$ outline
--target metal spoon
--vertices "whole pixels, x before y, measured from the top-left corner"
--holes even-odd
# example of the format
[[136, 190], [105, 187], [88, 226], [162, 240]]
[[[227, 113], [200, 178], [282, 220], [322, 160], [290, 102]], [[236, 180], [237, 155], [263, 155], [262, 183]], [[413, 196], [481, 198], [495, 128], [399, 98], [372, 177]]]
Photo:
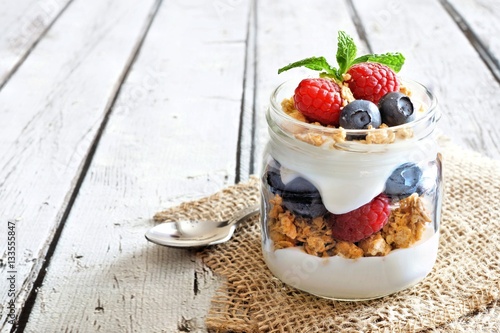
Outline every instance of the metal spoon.
[[213, 221], [193, 221], [185, 220], [173, 222], [168, 222], [162, 223], [148, 230], [145, 235], [147, 240], [159, 245], [174, 247], [197, 247], [217, 244], [225, 242], [231, 238], [237, 225], [242, 221], [254, 215], [259, 212], [259, 205], [253, 205], [235, 213], [230, 219], [221, 222]]

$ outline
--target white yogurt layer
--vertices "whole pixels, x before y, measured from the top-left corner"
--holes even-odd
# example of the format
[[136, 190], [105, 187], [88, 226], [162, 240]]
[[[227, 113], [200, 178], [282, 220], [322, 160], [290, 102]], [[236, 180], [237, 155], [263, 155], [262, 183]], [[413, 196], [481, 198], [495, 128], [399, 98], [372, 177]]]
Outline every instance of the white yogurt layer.
[[321, 258], [305, 253], [301, 247], [297, 247], [275, 250], [271, 241], [263, 245], [264, 258], [271, 272], [282, 281], [296, 288], [319, 296], [337, 299], [354, 300], [369, 299], [384, 296], [412, 286], [424, 278], [431, 270], [436, 260], [439, 240], [439, 231], [434, 232], [432, 225], [427, 227], [421, 240], [409, 248], [393, 250], [388, 255], [381, 257], [365, 257], [357, 259], [348, 259], [338, 256]]
[[294, 142], [294, 145], [300, 145], [302, 150], [299, 154], [295, 149], [284, 144], [277, 144], [271, 141], [268, 147], [270, 155], [282, 165], [281, 174], [282, 180], [285, 184], [299, 176], [308, 180], [317, 188], [321, 195], [325, 207], [334, 214], [342, 214], [353, 210], [369, 202], [376, 196], [384, 191], [386, 181], [395, 169], [402, 164], [409, 162], [418, 163], [418, 162], [434, 160], [437, 153], [437, 149], [430, 138], [418, 141], [408, 140], [385, 145], [381, 144], [374, 144], [370, 145], [359, 143], [348, 143], [354, 146], [357, 145], [368, 151], [362, 153], [324, 147], [318, 147], [302, 142]]

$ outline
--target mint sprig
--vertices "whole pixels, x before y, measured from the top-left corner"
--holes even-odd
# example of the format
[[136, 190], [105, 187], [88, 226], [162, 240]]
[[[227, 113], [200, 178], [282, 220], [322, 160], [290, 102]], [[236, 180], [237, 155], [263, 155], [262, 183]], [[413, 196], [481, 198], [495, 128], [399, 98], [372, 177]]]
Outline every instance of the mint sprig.
[[339, 68], [339, 73], [342, 74], [346, 72], [349, 68], [355, 59], [356, 58], [357, 48], [352, 38], [343, 31], [338, 31], [338, 45], [336, 57]]
[[313, 70], [320, 71], [324, 71], [329, 74], [333, 74], [337, 71], [330, 66], [324, 57], [310, 57], [290, 64], [278, 70], [278, 74], [279, 74], [292, 68], [301, 67], [305, 67]]
[[383, 64], [387, 66], [392, 69], [396, 73], [400, 71], [404, 63], [405, 59], [402, 54], [398, 52], [393, 53], [377, 54], [370, 54], [359, 57], [354, 60], [351, 65], [352, 65], [364, 62], [375, 62]]
[[279, 69], [278, 74], [293, 68], [304, 67], [321, 72], [320, 77], [330, 77], [339, 81], [343, 80], [342, 75], [348, 71], [352, 65], [364, 62], [373, 62], [380, 63], [387, 66], [397, 73], [401, 70], [405, 60], [404, 56], [399, 52], [380, 54], [368, 54], [356, 58], [357, 48], [352, 38], [343, 31], [338, 31], [338, 40], [336, 58], [339, 67], [338, 69], [330, 65], [324, 57], [311, 57], [297, 61]]
[[337, 69], [329, 65], [329, 64], [324, 57], [311, 57], [309, 58], [303, 59], [283, 67], [278, 70], [278, 74], [293, 68], [301, 67], [305, 67], [317, 71], [321, 71], [320, 76], [323, 77], [330, 77], [336, 79], [340, 81], [342, 80], [342, 76]]

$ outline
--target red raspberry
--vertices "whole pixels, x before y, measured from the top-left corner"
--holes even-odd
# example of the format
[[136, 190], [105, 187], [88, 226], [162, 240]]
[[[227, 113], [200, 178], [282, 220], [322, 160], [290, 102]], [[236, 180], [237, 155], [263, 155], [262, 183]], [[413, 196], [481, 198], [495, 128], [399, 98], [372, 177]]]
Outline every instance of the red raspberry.
[[307, 118], [311, 121], [318, 122], [325, 126], [328, 125], [339, 126], [340, 109], [342, 104], [342, 99], [340, 93], [340, 87], [334, 82], [328, 79], [316, 78], [311, 79], [303, 79], [295, 90], [294, 100], [296, 108]]
[[354, 65], [346, 72], [352, 77], [346, 81], [353, 94], [356, 99], [361, 99], [368, 100], [376, 104], [386, 93], [390, 92], [399, 91], [399, 82], [396, 75], [393, 70], [386, 66], [378, 63], [365, 62]]
[[338, 215], [332, 215], [330, 222], [332, 230], [332, 235], [335, 239], [351, 242], [357, 242], [379, 231], [387, 222], [390, 214], [389, 201], [388, 197], [381, 193], [370, 202], [354, 210], [344, 214]]

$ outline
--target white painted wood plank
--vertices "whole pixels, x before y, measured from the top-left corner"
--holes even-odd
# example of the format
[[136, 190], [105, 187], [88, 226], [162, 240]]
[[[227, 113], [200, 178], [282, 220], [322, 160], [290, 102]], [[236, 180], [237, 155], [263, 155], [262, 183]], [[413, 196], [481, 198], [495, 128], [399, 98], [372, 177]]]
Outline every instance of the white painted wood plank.
[[35, 44], [53, 22], [59, 14], [73, 0], [18, 0], [14, 1], [3, 1], [0, 7], [0, 85], [1, 88], [11, 74], [22, 62]]
[[452, 6], [462, 17], [471, 30], [476, 35], [492, 57], [498, 72], [500, 72], [500, 40], [498, 37], [500, 34], [500, 1], [484, 0], [447, 0]]
[[157, 246], [146, 242], [144, 232], [153, 225], [151, 218], [155, 212], [183, 201], [211, 193], [234, 181], [238, 128], [242, 100], [245, 57], [245, 43], [249, 5], [249, 1], [225, 2], [223, 9], [214, 6], [214, 1], [197, 1], [198, 6], [190, 6], [178, 1], [164, 1], [154, 21], [139, 55], [121, 91], [92, 163], [61, 236], [27, 326], [26, 332], [52, 331], [155, 332], [202, 331], [210, 299], [219, 282], [195, 261], [194, 252]]
[[[266, 109], [269, 104], [269, 98], [272, 92], [279, 84], [288, 79], [311, 76], [317, 77], [317, 73], [306, 69], [294, 69], [279, 75], [277, 73], [278, 69], [294, 61], [313, 56], [325, 56], [330, 63], [336, 64], [337, 32], [342, 29], [358, 41], [356, 29], [353, 23], [348, 9], [344, 1], [329, 1], [325, 0], [312, 2], [296, 0], [292, 1], [258, 1], [257, 14], [257, 66], [255, 106], [256, 118], [255, 157], [254, 170], [259, 171], [261, 167], [263, 149], [268, 138], [265, 116]], [[366, 54], [366, 46], [359, 42], [359, 54]]]
[[[50, 242], [61, 219], [89, 148], [103, 119], [108, 104], [116, 93], [116, 89], [140, 35], [155, 0], [140, 2], [129, 0], [86, 1], [80, 0], [72, 4], [51, 29], [0, 93], [0, 119], [2, 119], [0, 135], [0, 215], [3, 227], [6, 222], [17, 219], [17, 243], [16, 314], [19, 314], [43, 263]], [[11, 298], [8, 294], [8, 281], [2, 277], [0, 281], [0, 304], [6, 304]], [[1, 232], [0, 245], [0, 256], [5, 264], [7, 244], [4, 228]], [[6, 312], [1, 312], [0, 331], [9, 330], [10, 325], [6, 321]], [[4, 265], [0, 269], [0, 276], [5, 277], [8, 269]]]
[[383, 52], [387, 50], [399, 50], [408, 58], [400, 75], [414, 79], [430, 87], [437, 96], [443, 115], [439, 125], [443, 132], [458, 144], [483, 153], [494, 158], [500, 158], [500, 132], [497, 125], [500, 121], [500, 113], [496, 112], [500, 106], [500, 87], [474, 49], [439, 2], [434, 0], [410, 1], [402, 1], [387, 0], [374, 2], [367, 0], [353, 0], [365, 26], [370, 42], [375, 52]]

